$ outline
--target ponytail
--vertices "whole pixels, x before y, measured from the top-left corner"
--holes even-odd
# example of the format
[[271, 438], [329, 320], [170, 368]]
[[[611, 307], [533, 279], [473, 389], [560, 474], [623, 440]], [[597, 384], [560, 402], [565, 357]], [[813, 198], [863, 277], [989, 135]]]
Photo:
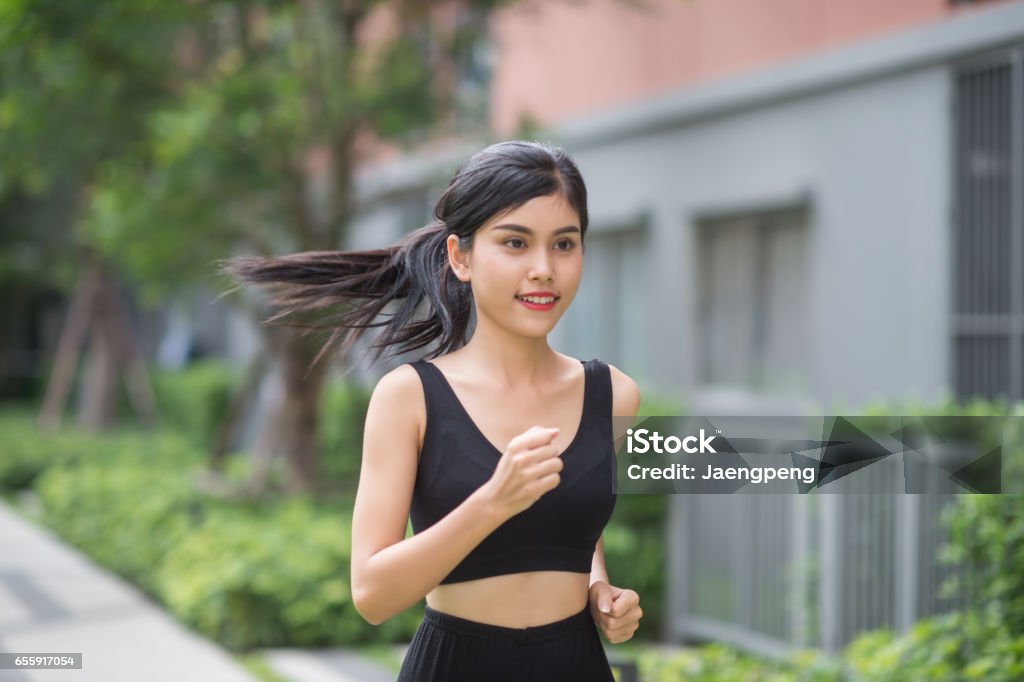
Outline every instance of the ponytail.
[[[407, 235], [392, 247], [362, 251], [309, 251], [277, 257], [242, 256], [230, 259], [222, 265], [222, 270], [240, 282], [262, 286], [271, 294], [270, 303], [283, 308], [263, 322], [304, 329], [306, 333], [331, 329], [331, 334], [310, 365], [314, 365], [340, 337], [342, 355], [346, 354], [368, 328], [385, 327], [379, 338], [369, 347], [375, 350], [371, 361], [376, 361], [390, 346], [392, 356], [421, 348], [437, 341], [437, 346], [428, 357], [435, 357], [465, 345], [472, 311], [471, 287], [454, 276], [448, 264], [446, 244], [448, 231], [444, 222], [436, 221]], [[300, 312], [318, 310], [323, 308], [339, 308], [339, 313], [306, 323], [278, 323], [281, 319]], [[416, 313], [425, 300], [427, 305], [424, 316], [417, 318]], [[397, 303], [396, 311], [384, 313], [391, 303]], [[387, 319], [378, 320], [383, 313]]]

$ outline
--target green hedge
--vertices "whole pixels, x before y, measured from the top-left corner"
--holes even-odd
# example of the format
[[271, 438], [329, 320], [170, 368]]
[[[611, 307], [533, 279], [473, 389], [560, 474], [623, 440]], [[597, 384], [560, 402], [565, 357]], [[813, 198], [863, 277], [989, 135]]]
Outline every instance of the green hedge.
[[184, 434], [199, 447], [207, 448], [212, 445], [218, 429], [226, 417], [231, 398], [240, 381], [240, 373], [227, 363], [213, 360], [201, 360], [175, 371], [156, 371], [151, 375], [161, 417], [166, 428], [176, 430]]
[[375, 641], [408, 641], [420, 621], [416, 609], [411, 609], [377, 627], [369, 626], [354, 609], [349, 589], [350, 515], [330, 512], [305, 499], [295, 498], [258, 511], [233, 509], [214, 509], [202, 524], [177, 545], [159, 571], [161, 592], [170, 608], [195, 628], [231, 648], [278, 645], [314, 647]]
[[[340, 507], [302, 498], [272, 500], [257, 504], [229, 503], [212, 499], [196, 492], [190, 481], [202, 468], [200, 457], [155, 457], [124, 451], [100, 460], [51, 467], [37, 480], [46, 523], [109, 568], [139, 584], [185, 622], [236, 651], [265, 646], [332, 646], [374, 641], [408, 641], [419, 622], [414, 608], [380, 627], [369, 626], [355, 611], [349, 592], [349, 533], [351, 500]], [[151, 445], [164, 444], [164, 450], [188, 446], [178, 437], [163, 435], [153, 438]], [[246, 465], [236, 456], [230, 466], [236, 474]]]
[[[83, 443], [92, 443], [91, 451], [81, 450], [49, 467], [37, 480], [36, 489], [44, 511], [44, 521], [68, 541], [89, 554], [100, 563], [131, 580], [152, 595], [159, 597], [154, 570], [182, 540], [190, 530], [188, 511], [200, 503], [187, 477], [189, 471], [201, 464], [201, 459], [186, 441], [172, 433], [95, 436], [80, 436]], [[40, 446], [44, 447], [51, 438], [42, 436]]]
[[799, 652], [788, 661], [774, 661], [744, 654], [730, 647], [719, 644], [711, 644], [669, 654], [655, 650], [647, 651], [636, 657], [641, 682], [839, 682], [840, 664], [812, 650]]
[[665, 614], [666, 601], [665, 580], [668, 571], [666, 554], [665, 519], [668, 503], [667, 495], [620, 495], [617, 499], [613, 515], [603, 534], [606, 565], [611, 584], [635, 590], [640, 596], [644, 616], [635, 637], [639, 639], [657, 639], [662, 636], [661, 627]]
[[918, 622], [905, 635], [897, 636], [887, 629], [863, 634], [844, 651], [848, 679], [858, 682], [887, 682], [891, 680], [925, 680], [943, 682], [959, 682], [971, 680], [998, 682], [1009, 682], [1024, 679], [1024, 633], [1011, 633], [997, 615], [980, 611], [953, 613]]
[[32, 414], [27, 410], [19, 408], [6, 408], [0, 415], [0, 490], [8, 491], [29, 488], [38, 476], [52, 462], [51, 449], [36, 447], [36, 430]]
[[815, 651], [799, 651], [787, 660], [769, 660], [744, 654], [724, 645], [713, 644], [668, 654], [655, 650], [647, 650], [635, 657], [642, 682], [914, 682], [926, 680], [930, 682], [1012, 682], [1024, 679], [1024, 635], [1011, 633], [995, 615], [978, 613], [952, 613], [918, 622], [905, 635], [895, 635], [891, 630], [877, 630], [861, 634], [839, 656], [832, 658]]
[[[30, 462], [42, 512], [41, 520], [100, 564], [134, 582], [189, 625], [235, 650], [261, 646], [326, 646], [370, 642], [401, 642], [409, 640], [419, 622], [417, 609], [411, 609], [379, 626], [368, 625], [355, 611], [349, 592], [351, 498], [330, 503], [303, 498], [231, 503], [210, 498], [197, 491], [192, 482], [204, 466], [205, 455], [187, 437], [164, 430], [156, 433], [120, 432], [101, 436], [68, 431], [49, 436], [37, 433], [27, 413], [0, 416], [0, 440], [17, 443], [17, 448], [4, 447], [2, 461]], [[241, 455], [229, 459], [228, 476], [238, 481], [245, 476], [248, 463]], [[6, 466], [5, 471], [13, 472], [23, 467]], [[18, 485], [27, 478], [18, 474]]]
[[57, 464], [101, 457], [110, 449], [110, 444], [117, 440], [72, 427], [66, 427], [57, 432], [44, 435], [37, 430], [35, 413], [21, 406], [5, 407], [0, 413], [0, 490], [15, 491], [32, 487], [37, 478], [46, 468]]
[[366, 414], [372, 390], [348, 382], [332, 381], [325, 386], [321, 406], [318, 433], [319, 437], [321, 473], [325, 480], [345, 483], [354, 492], [359, 472], [362, 449], [362, 436]]

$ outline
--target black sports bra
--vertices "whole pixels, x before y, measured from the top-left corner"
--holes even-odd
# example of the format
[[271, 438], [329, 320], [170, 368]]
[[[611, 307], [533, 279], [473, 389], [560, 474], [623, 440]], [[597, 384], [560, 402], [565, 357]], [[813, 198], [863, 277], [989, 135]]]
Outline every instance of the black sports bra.
[[[609, 365], [595, 359], [585, 362], [584, 410], [575, 438], [562, 453], [563, 465], [558, 486], [542, 495], [532, 506], [507, 520], [481, 542], [440, 582], [446, 584], [505, 574], [549, 570], [590, 573], [596, 544], [614, 509], [616, 497], [613, 492], [616, 464], [612, 430], [612, 392]], [[413, 531], [418, 534], [444, 517], [490, 478], [502, 453], [485, 437], [467, 413], [442, 372], [431, 362], [421, 360], [411, 363], [420, 376], [425, 393], [427, 420], [410, 510]]]

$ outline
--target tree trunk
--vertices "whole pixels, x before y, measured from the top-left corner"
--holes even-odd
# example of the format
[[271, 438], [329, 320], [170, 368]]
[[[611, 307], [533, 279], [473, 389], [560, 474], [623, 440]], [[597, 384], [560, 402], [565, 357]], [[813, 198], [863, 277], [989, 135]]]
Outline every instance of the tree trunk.
[[226, 416], [217, 433], [210, 456], [210, 471], [223, 473], [227, 455], [234, 448], [240, 425], [246, 413], [255, 401], [255, 396], [262, 381], [267, 375], [268, 363], [266, 353], [261, 349], [250, 361], [241, 384], [232, 396]]
[[117, 412], [118, 385], [117, 376], [117, 360], [115, 356], [115, 340], [111, 332], [112, 326], [109, 322], [110, 314], [109, 281], [104, 276], [95, 300], [96, 305], [91, 327], [89, 345], [79, 400], [78, 421], [81, 427], [97, 431], [108, 429], [114, 425]]
[[313, 492], [317, 487], [319, 468], [319, 447], [318, 443], [320, 399], [328, 365], [327, 359], [323, 359], [310, 369], [310, 364], [315, 357], [321, 345], [310, 338], [292, 334], [283, 346], [283, 356], [281, 362], [284, 393], [278, 425], [280, 429], [281, 444], [287, 457], [288, 469], [288, 490], [292, 492]]
[[75, 371], [81, 349], [95, 313], [95, 307], [101, 276], [101, 268], [97, 260], [87, 253], [83, 259], [84, 265], [73, 293], [61, 334], [55, 358], [40, 411], [38, 421], [40, 428], [44, 430], [52, 430], [59, 426], [74, 379]]
[[120, 365], [125, 391], [133, 410], [140, 421], [149, 428], [156, 428], [158, 420], [158, 407], [136, 331], [131, 322], [128, 306], [111, 281], [106, 291], [107, 297], [105, 302], [108, 306], [105, 320], [107, 324], [108, 336], [113, 342], [113, 350]]
[[320, 397], [329, 366], [328, 358], [324, 358], [310, 370], [310, 364], [322, 345], [308, 336], [302, 336], [293, 328], [269, 327], [264, 329], [265, 349], [273, 368], [262, 389], [270, 392], [255, 440], [251, 448], [252, 468], [247, 487], [249, 495], [257, 495], [268, 491], [273, 461], [282, 457], [285, 465], [285, 487], [288, 492], [299, 493], [318, 491], [319, 463], [318, 429]]
[[[251, 468], [246, 487], [248, 494], [252, 496], [259, 496], [270, 491], [270, 477], [274, 460], [283, 455], [281, 432], [280, 424], [284, 401], [279, 368], [275, 365], [263, 378], [258, 389], [259, 419], [255, 436], [250, 451]], [[266, 336], [270, 336], [274, 331], [269, 331]]]

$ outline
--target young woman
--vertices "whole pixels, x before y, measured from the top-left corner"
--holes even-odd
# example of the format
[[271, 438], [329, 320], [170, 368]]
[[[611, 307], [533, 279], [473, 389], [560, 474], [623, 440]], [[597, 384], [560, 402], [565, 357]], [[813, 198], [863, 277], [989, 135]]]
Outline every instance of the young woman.
[[[234, 273], [252, 282], [277, 283], [289, 304], [323, 304], [330, 297], [363, 301], [343, 314], [339, 327], [347, 346], [367, 326], [385, 327], [373, 347], [411, 350], [435, 343], [428, 357], [396, 367], [376, 384], [366, 417], [362, 465], [353, 518], [351, 581], [355, 607], [369, 623], [378, 624], [427, 598], [424, 617], [404, 660], [399, 682], [609, 681], [613, 678], [594, 623], [610, 644], [631, 639], [642, 615], [637, 592], [609, 585], [600, 535], [614, 508], [615, 457], [611, 415], [634, 417], [641, 399], [635, 383], [618, 369], [597, 359], [582, 361], [553, 350], [546, 338], [573, 300], [580, 283], [588, 218], [586, 188], [576, 166], [562, 149], [541, 143], [513, 141], [490, 146], [466, 160], [436, 204], [433, 222], [387, 250], [294, 255], [282, 259], [237, 261]], [[372, 322], [392, 302], [399, 305], [386, 322]], [[415, 534], [405, 538], [409, 517]], [[414, 315], [426, 303], [428, 316]]]

